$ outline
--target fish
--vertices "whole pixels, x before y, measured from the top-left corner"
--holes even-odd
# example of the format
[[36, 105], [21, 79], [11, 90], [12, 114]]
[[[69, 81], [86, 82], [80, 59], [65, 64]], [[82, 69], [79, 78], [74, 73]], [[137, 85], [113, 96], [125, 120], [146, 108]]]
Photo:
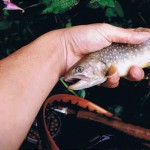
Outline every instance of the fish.
[[109, 46], [105, 48], [89, 54], [87, 55], [82, 59], [78, 62], [74, 64], [64, 76], [64, 80], [67, 82], [76, 82], [68, 87], [68, 89], [73, 90], [79, 90], [89, 88], [96, 85], [100, 85], [105, 82], [108, 78], [112, 76], [117, 72], [118, 72], [120, 77], [123, 77], [127, 75], [129, 71], [130, 67], [135, 65], [141, 68], [143, 68], [150, 67], [150, 39], [140, 44], [131, 44], [113, 43]]

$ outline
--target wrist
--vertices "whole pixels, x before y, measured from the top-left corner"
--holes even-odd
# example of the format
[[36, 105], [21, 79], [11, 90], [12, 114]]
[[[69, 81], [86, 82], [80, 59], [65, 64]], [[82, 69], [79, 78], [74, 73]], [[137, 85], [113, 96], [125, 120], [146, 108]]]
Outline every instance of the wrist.
[[[47, 33], [43, 35], [37, 39], [35, 40], [35, 44], [40, 50], [42, 54], [39, 55], [43, 56], [49, 63], [47, 64], [50, 64], [50, 70], [54, 69], [58, 71], [54, 72], [57, 73], [60, 78], [63, 74], [64, 74], [66, 65], [66, 52], [64, 47], [62, 43], [64, 42], [62, 37], [63, 35], [63, 31], [61, 30], [56, 30]], [[53, 63], [53, 67], [52, 65]]]

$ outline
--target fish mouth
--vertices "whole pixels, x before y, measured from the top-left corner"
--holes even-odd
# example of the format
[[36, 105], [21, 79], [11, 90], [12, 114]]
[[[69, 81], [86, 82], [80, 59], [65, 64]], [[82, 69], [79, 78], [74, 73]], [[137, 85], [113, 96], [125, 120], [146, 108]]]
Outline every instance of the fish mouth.
[[89, 81], [90, 79], [90, 78], [84, 75], [77, 75], [75, 76], [69, 77], [65, 76], [64, 79], [66, 82], [76, 82], [82, 80]]
[[107, 78], [106, 77], [94, 78], [93, 79], [84, 75], [77, 75], [79, 76], [65, 77], [64, 76], [64, 80], [67, 82], [72, 82], [73, 84], [69, 86], [68, 87], [69, 90], [79, 90], [88, 88], [98, 84], [100, 84], [106, 81]]
[[68, 86], [68, 89], [73, 90], [78, 90], [82, 89], [89, 83], [90, 79], [90, 78], [84, 75], [75, 75], [77, 76], [68, 77], [64, 77], [64, 80], [67, 82], [74, 83], [72, 85]]

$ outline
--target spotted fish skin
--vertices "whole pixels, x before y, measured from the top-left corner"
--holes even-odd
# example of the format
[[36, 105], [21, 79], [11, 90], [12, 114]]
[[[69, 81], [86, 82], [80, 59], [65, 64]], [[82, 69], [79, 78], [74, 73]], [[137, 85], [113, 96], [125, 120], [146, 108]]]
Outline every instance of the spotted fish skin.
[[98, 60], [104, 62], [109, 68], [113, 63], [117, 68], [120, 76], [124, 76], [127, 75], [128, 71], [131, 66], [135, 65], [139, 67], [144, 68], [150, 66], [150, 39], [145, 42], [141, 44], [137, 45], [138, 44], [133, 45], [129, 44], [121, 44], [117, 43], [113, 44], [110, 46], [99, 51], [89, 54], [89, 56], [87, 57], [98, 59]]
[[107, 74], [110, 69], [113, 65], [113, 69], [117, 71], [114, 72], [118, 71], [120, 77], [125, 76], [127, 75], [131, 66], [135, 65], [141, 68], [149, 67], [150, 65], [150, 39], [141, 44], [126, 44], [114, 43], [108, 47], [105, 48], [87, 55], [83, 59], [78, 62], [66, 73], [65, 78], [64, 76], [65, 81], [70, 81], [79, 80], [79, 81], [69, 87], [69, 89], [76, 90], [84, 89], [95, 85], [100, 84], [106, 81], [108, 77]]

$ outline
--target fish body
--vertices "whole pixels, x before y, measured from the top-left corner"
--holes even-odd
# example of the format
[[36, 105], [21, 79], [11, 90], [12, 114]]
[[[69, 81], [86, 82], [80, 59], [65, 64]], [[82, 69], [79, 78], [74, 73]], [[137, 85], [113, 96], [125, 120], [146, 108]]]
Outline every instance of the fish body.
[[91, 53], [86, 56], [80, 61], [75, 64], [66, 74], [64, 78], [66, 82], [67, 81], [79, 80], [78, 82], [70, 86], [69, 85], [69, 89], [76, 90], [78, 90], [91, 87], [95, 85], [100, 84], [106, 81], [107, 79], [107, 74], [110, 68], [114, 67], [114, 70], [118, 71], [120, 77], [126, 76], [131, 66], [135, 65], [141, 68], [149, 67], [150, 65], [150, 39], [141, 44], [126, 44], [114, 43], [110, 46], [98, 51]]

